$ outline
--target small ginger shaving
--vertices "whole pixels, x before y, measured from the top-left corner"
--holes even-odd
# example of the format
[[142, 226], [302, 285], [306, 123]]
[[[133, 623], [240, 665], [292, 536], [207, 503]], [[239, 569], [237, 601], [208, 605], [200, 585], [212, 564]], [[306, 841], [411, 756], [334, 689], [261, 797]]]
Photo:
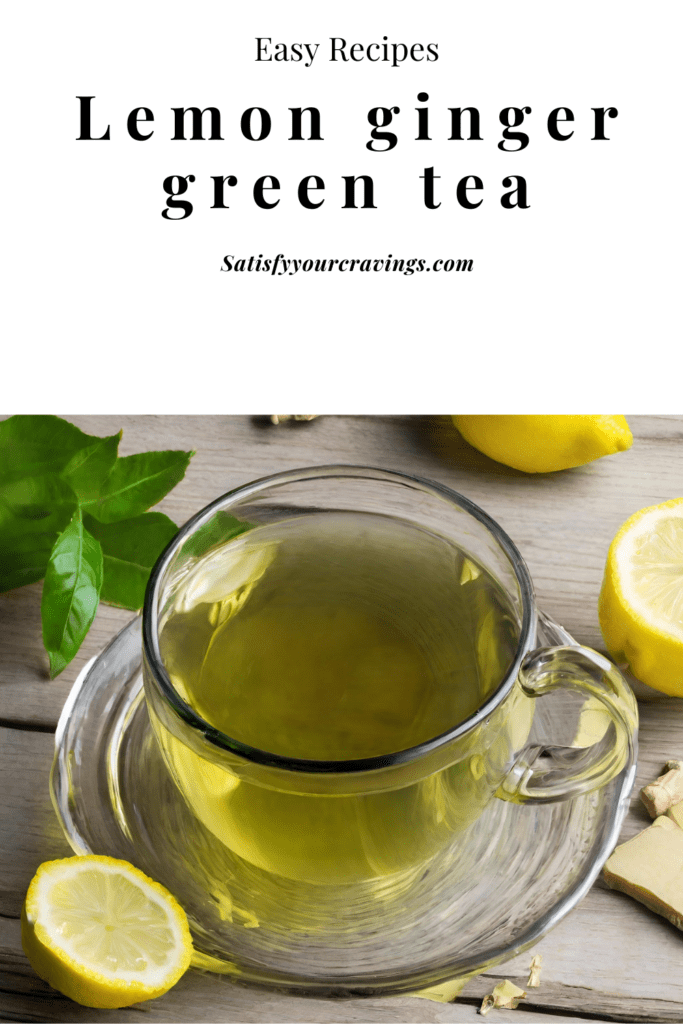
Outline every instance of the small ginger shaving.
[[670, 808], [683, 800], [683, 762], [676, 760], [668, 760], [665, 766], [665, 774], [661, 775], [654, 783], [644, 787], [641, 791], [641, 799], [653, 819], [666, 813]]
[[489, 1013], [491, 1009], [513, 1009], [517, 1007], [519, 1002], [526, 997], [527, 993], [512, 982], [506, 979], [495, 986], [491, 994], [486, 996], [482, 1002], [479, 1012], [482, 1016]]
[[529, 978], [527, 984], [527, 988], [538, 988], [540, 985], [540, 975], [542, 963], [542, 955], [538, 954], [533, 957], [530, 966]]
[[319, 417], [317, 414], [315, 415], [271, 415], [270, 420], [272, 424], [277, 425], [282, 422], [285, 422], [289, 420], [293, 420], [296, 422], [307, 422]]

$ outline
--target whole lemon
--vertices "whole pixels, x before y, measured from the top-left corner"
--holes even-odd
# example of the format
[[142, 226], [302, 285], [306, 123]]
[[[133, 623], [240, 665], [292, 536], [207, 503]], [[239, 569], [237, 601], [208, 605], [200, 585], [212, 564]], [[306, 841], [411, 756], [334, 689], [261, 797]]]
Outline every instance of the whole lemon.
[[468, 443], [494, 460], [527, 473], [547, 473], [575, 467], [631, 447], [634, 440], [625, 417], [620, 415], [453, 415], [453, 422]]

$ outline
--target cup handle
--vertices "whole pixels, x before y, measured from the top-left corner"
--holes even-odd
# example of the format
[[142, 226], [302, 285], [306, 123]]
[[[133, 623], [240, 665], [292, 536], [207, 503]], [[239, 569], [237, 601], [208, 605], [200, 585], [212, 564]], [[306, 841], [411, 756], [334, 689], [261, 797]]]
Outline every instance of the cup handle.
[[588, 698], [582, 711], [591, 716], [592, 729], [583, 729], [585, 735], [581, 745], [567, 746], [529, 745], [521, 753], [496, 794], [505, 800], [517, 803], [557, 801], [595, 790], [609, 783], [627, 766], [636, 762], [638, 713], [635, 697], [617, 667], [607, 658], [592, 649], [581, 646], [560, 646], [539, 649], [527, 655], [521, 665], [519, 679], [523, 692], [530, 697], [537, 698], [562, 689], [577, 691]]

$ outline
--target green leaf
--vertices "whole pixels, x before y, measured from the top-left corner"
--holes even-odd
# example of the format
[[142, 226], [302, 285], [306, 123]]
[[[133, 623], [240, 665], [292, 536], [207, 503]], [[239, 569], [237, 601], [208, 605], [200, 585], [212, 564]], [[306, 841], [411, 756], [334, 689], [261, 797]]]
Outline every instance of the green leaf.
[[69, 522], [77, 506], [76, 496], [67, 483], [56, 474], [52, 473], [0, 484], [0, 592], [40, 580], [44, 575], [53, 546], [59, 534]]
[[219, 510], [213, 515], [209, 521], [193, 533], [183, 544], [183, 556], [200, 557], [217, 544], [225, 542], [243, 533], [253, 529], [253, 524], [238, 519], [225, 511]]
[[18, 538], [11, 547], [3, 547], [0, 551], [0, 593], [40, 581], [45, 574], [51, 551], [54, 545], [56, 533], [37, 533]]
[[84, 433], [68, 421], [54, 415], [16, 415], [0, 422], [0, 477], [4, 482], [23, 477], [59, 472], [65, 467], [76, 452], [91, 445], [101, 439]]
[[46, 572], [41, 605], [41, 613], [44, 645], [49, 655], [51, 677], [58, 675], [75, 656], [93, 621], [98, 605], [103, 575], [103, 556], [100, 543], [85, 530], [80, 509], [75, 512], [70, 523], [58, 538], [52, 550]]
[[183, 477], [194, 452], [172, 451], [157, 451], [137, 454], [118, 459], [112, 471], [106, 479], [99, 498], [82, 502], [82, 508], [102, 523], [110, 523], [135, 517], [160, 501]]
[[104, 483], [116, 463], [118, 447], [122, 431], [117, 434], [99, 439], [93, 444], [81, 449], [74, 454], [65, 468], [62, 475], [70, 484], [81, 503], [99, 498]]
[[77, 504], [76, 496], [70, 486], [56, 473], [48, 473], [36, 476], [21, 478], [13, 481], [0, 483], [0, 535], [5, 535], [32, 529], [60, 531], [70, 519]]
[[104, 556], [104, 578], [100, 596], [102, 601], [131, 610], [140, 610], [144, 601], [145, 590], [151, 569], [166, 546], [178, 531], [177, 527], [164, 513], [148, 512], [134, 518], [111, 524], [103, 524], [86, 515], [85, 524], [91, 534], [100, 542]]

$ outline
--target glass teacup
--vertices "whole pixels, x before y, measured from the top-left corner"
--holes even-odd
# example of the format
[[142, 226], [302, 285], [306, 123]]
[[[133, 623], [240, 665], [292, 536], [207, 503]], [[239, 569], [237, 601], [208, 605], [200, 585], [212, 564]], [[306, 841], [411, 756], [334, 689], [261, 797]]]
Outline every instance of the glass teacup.
[[[338, 885], [411, 875], [451, 843], [467, 843], [467, 830], [493, 797], [520, 802], [564, 799], [603, 786], [619, 773], [631, 754], [637, 723], [635, 699], [616, 667], [603, 656], [583, 646], [534, 649], [537, 615], [529, 572], [514, 544], [493, 520], [469, 500], [439, 484], [370, 468], [332, 465], [284, 473], [248, 484], [218, 499], [187, 523], [162, 555], [150, 578], [143, 619], [144, 685], [151, 721], [167, 766], [194, 816], [247, 866], [296, 883]], [[545, 747], [527, 745], [537, 697], [550, 692], [572, 694], [593, 726], [589, 744], [579, 736], [549, 737]]]

